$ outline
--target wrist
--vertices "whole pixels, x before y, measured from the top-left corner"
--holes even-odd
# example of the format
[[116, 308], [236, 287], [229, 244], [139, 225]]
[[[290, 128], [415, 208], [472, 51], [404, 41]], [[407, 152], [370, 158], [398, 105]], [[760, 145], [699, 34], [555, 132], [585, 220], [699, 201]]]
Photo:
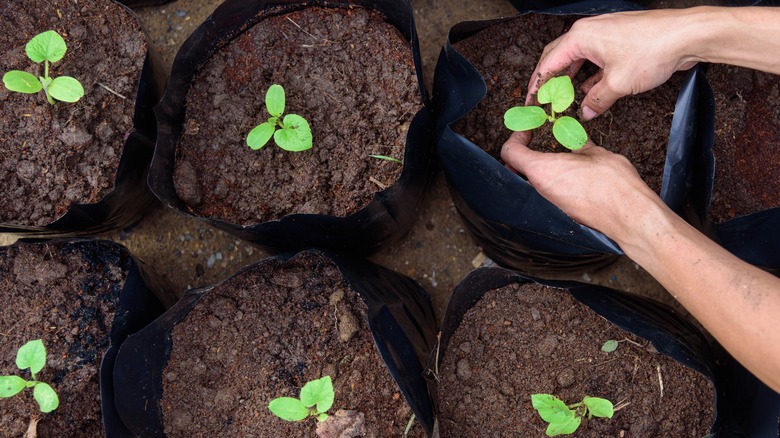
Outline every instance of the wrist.
[[661, 199], [653, 192], [652, 197], [645, 195], [642, 202], [637, 202], [622, 214], [622, 219], [617, 223], [610, 237], [618, 244], [628, 257], [643, 266], [651, 264], [656, 254], [655, 247], [665, 240], [679, 236], [679, 231], [684, 221], [665, 205]]

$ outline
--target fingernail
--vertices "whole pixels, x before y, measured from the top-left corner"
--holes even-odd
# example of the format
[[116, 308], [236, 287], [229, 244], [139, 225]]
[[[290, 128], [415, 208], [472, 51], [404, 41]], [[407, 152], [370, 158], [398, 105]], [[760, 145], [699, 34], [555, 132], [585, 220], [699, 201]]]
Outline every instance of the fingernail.
[[587, 106], [583, 106], [582, 108], [583, 120], [588, 121], [596, 117], [598, 114]]

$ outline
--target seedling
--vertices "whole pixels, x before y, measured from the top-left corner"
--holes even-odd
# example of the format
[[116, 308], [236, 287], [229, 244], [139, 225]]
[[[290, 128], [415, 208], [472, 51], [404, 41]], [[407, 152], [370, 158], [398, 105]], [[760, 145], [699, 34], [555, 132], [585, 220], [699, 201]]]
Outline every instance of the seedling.
[[323, 421], [328, 418], [327, 412], [334, 402], [334, 392], [332, 382], [330, 376], [326, 376], [306, 383], [300, 392], [300, 399], [288, 397], [280, 397], [273, 400], [269, 403], [269, 408], [274, 414], [287, 421], [300, 421], [312, 416], [316, 417], [318, 421]]
[[49, 384], [36, 380], [35, 375], [42, 370], [46, 363], [46, 351], [41, 339], [28, 342], [18, 349], [16, 360], [17, 367], [21, 369], [30, 368], [32, 380], [28, 381], [18, 376], [0, 376], [0, 397], [10, 397], [20, 392], [25, 388], [33, 387], [33, 395], [39, 406], [41, 411], [45, 413], [50, 412], [57, 408], [59, 404], [59, 400], [56, 393]]
[[312, 134], [308, 122], [301, 116], [294, 114], [288, 114], [281, 118], [285, 108], [285, 94], [282, 86], [275, 84], [268, 88], [266, 95], [266, 107], [271, 116], [268, 121], [257, 126], [250, 131], [246, 140], [249, 147], [254, 150], [260, 149], [273, 137], [276, 144], [281, 148], [288, 151], [302, 151], [312, 148]]
[[602, 417], [611, 418], [614, 413], [614, 408], [612, 403], [606, 399], [594, 397], [584, 397], [583, 401], [572, 405], [567, 405], [555, 396], [548, 394], [532, 394], [532, 405], [539, 413], [542, 419], [549, 423], [546, 432], [546, 436], [554, 436], [566, 434], [570, 434], [576, 431], [580, 424], [582, 419], [587, 415], [589, 420], [593, 417]]
[[570, 107], [574, 100], [574, 89], [569, 76], [562, 76], [551, 79], [539, 88], [537, 99], [540, 104], [551, 103], [551, 113], [549, 117], [543, 108], [536, 106], [520, 106], [509, 109], [504, 116], [504, 122], [506, 127], [514, 131], [524, 131], [534, 129], [541, 126], [547, 121], [554, 123], [552, 131], [555, 138], [565, 147], [572, 150], [580, 149], [587, 142], [587, 134], [581, 124], [575, 119], [569, 116], [556, 117], [556, 113], [561, 113]]
[[49, 63], [57, 62], [65, 55], [67, 48], [64, 39], [56, 32], [52, 30], [38, 34], [26, 44], [26, 55], [34, 62], [38, 63], [45, 62], [44, 77], [36, 77], [28, 72], [16, 70], [7, 72], [3, 77], [4, 86], [12, 91], [33, 94], [43, 90], [50, 104], [55, 104], [55, 100], [70, 102], [77, 102], [84, 94], [84, 89], [78, 80], [69, 76], [61, 76], [54, 78], [49, 77]]

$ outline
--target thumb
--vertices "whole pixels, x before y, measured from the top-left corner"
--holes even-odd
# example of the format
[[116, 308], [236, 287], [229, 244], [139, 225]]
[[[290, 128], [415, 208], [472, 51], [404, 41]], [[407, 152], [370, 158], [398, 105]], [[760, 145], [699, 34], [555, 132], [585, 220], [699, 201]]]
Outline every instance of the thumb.
[[616, 100], [626, 95], [626, 94], [608, 87], [606, 78], [602, 78], [589, 90], [584, 99], [582, 105], [582, 111], [583, 119], [587, 121], [592, 119], [604, 112], [612, 106]]
[[531, 135], [530, 131], [517, 131], [512, 134], [502, 147], [501, 152], [501, 158], [513, 169], [520, 173], [526, 174], [524, 170], [528, 161], [541, 152], [531, 150], [527, 146], [531, 139]]

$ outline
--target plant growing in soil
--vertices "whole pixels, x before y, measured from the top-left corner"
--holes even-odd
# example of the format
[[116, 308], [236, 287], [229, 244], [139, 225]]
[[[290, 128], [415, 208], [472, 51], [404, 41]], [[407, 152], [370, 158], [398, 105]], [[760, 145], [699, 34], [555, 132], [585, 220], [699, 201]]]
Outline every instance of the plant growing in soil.
[[30, 368], [31, 376], [32, 380], [28, 381], [18, 376], [0, 376], [0, 397], [10, 397], [20, 392], [25, 388], [33, 387], [33, 396], [38, 403], [41, 411], [45, 413], [50, 412], [57, 408], [59, 404], [59, 400], [56, 393], [49, 384], [36, 380], [35, 374], [42, 370], [46, 363], [46, 351], [41, 339], [28, 342], [18, 349], [16, 360], [16, 365], [21, 369]]
[[33, 94], [43, 90], [50, 104], [55, 104], [55, 100], [70, 102], [77, 102], [84, 94], [84, 89], [78, 80], [69, 76], [61, 76], [54, 78], [49, 77], [49, 63], [57, 62], [65, 55], [67, 48], [65, 41], [57, 32], [50, 30], [39, 34], [32, 38], [26, 45], [27, 56], [34, 62], [38, 63], [45, 62], [44, 76], [37, 78], [28, 72], [16, 70], [9, 71], [3, 77], [3, 84], [11, 91]]
[[612, 403], [606, 399], [594, 397], [584, 397], [583, 401], [568, 406], [562, 401], [553, 395], [547, 394], [532, 394], [532, 405], [539, 413], [542, 419], [550, 423], [546, 431], [546, 436], [554, 436], [566, 434], [570, 434], [576, 431], [580, 424], [582, 419], [586, 414], [590, 420], [593, 416], [611, 418], [614, 412], [614, 408]]
[[260, 149], [273, 137], [275, 142], [280, 148], [290, 151], [302, 151], [312, 148], [312, 134], [308, 122], [301, 116], [294, 114], [288, 114], [281, 118], [285, 108], [285, 94], [282, 86], [275, 84], [268, 88], [266, 95], [266, 107], [271, 116], [268, 121], [257, 126], [250, 131], [246, 140], [249, 147], [254, 150]]
[[574, 89], [569, 76], [560, 76], [549, 80], [539, 88], [537, 99], [540, 104], [551, 103], [551, 115], [547, 114], [543, 108], [536, 106], [519, 106], [508, 109], [504, 116], [504, 125], [512, 131], [523, 131], [538, 128], [548, 121], [553, 123], [552, 131], [555, 138], [565, 147], [572, 150], [580, 149], [587, 140], [587, 134], [581, 124], [575, 119], [569, 116], [556, 117], [556, 112], [561, 113], [570, 107], [574, 100]]
[[331, 377], [327, 376], [308, 382], [303, 387], [300, 392], [300, 399], [288, 397], [280, 397], [273, 400], [269, 403], [269, 408], [274, 414], [287, 421], [300, 421], [312, 416], [316, 417], [320, 421], [325, 421], [328, 417], [327, 413], [334, 401], [334, 392]]

